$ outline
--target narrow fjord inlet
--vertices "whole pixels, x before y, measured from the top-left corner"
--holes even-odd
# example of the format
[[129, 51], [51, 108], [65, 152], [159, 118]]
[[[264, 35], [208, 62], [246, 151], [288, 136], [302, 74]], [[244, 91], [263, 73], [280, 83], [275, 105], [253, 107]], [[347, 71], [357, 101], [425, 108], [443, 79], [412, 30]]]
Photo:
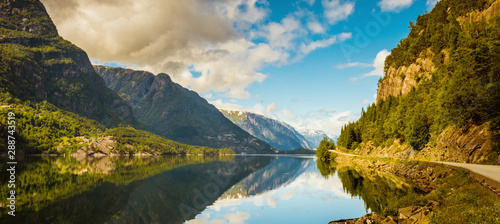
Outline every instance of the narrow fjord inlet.
[[500, 0], [292, 0], [244, 0], [224, 1], [202, 0], [106, 0], [0, 0], [0, 223], [118, 223], [217, 224], [306, 223], [343, 224], [372, 223], [378, 224], [417, 223], [500, 223]]

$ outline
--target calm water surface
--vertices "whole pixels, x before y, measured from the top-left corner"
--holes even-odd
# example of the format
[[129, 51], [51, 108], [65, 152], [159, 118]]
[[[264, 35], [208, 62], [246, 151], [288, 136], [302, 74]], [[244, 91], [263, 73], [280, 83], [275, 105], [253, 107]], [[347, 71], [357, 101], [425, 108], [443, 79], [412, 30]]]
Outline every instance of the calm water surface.
[[[0, 205], [0, 223], [200, 223], [327, 223], [331, 220], [359, 217], [371, 211], [381, 211], [388, 202], [388, 199], [405, 195], [412, 188], [384, 176], [368, 175], [353, 168], [328, 163], [316, 162], [312, 156], [227, 156], [213, 157], [191, 156], [139, 157], [107, 157], [95, 159], [60, 157], [54, 158], [28, 157], [18, 162], [17, 185], [16, 217], [10, 217], [4, 204]], [[5, 162], [1, 161], [0, 165], [3, 171], [0, 181], [0, 198], [7, 198], [7, 182]]]

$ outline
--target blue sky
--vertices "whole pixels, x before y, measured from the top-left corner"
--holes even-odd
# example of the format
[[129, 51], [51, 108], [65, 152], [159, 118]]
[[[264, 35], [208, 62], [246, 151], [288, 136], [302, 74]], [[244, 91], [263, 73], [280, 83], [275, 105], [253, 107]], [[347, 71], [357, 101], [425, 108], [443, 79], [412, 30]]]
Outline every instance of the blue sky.
[[338, 135], [343, 124], [357, 119], [362, 108], [374, 102], [378, 79], [382, 76], [383, 60], [408, 32], [408, 24], [436, 4], [431, 0], [382, 0], [378, 1], [344, 0], [236, 0], [232, 1], [212, 0], [164, 1], [160, 0], [138, 1], [126, 0], [101, 2], [97, 0], [60, 2], [55, 0], [42, 0], [62, 36], [84, 49], [95, 64], [106, 64], [150, 71], [156, 74], [162, 72], [169, 74], [173, 80], [195, 91], [219, 108], [254, 112], [286, 122], [299, 129], [312, 129], [323, 130], [332, 137]]

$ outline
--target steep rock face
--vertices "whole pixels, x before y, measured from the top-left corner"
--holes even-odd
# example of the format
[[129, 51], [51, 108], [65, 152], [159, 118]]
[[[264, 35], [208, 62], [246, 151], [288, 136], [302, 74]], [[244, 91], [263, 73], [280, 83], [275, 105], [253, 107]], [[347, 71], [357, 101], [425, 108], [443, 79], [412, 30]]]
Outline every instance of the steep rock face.
[[95, 71], [104, 78], [107, 86], [115, 91], [128, 101], [136, 118], [146, 126], [151, 132], [172, 140], [188, 144], [222, 148], [232, 148], [238, 153], [273, 153], [273, 148], [266, 143], [252, 136], [234, 124], [222, 115], [215, 107], [199, 96], [196, 92], [188, 90], [173, 82], [167, 74], [159, 74], [155, 76], [151, 73], [143, 71], [136, 71], [129, 69], [95, 66]]
[[364, 155], [368, 155], [376, 157], [391, 157], [401, 159], [407, 159], [431, 161], [442, 161], [466, 163], [485, 163], [500, 164], [500, 157], [494, 158], [496, 154], [492, 149], [491, 138], [491, 134], [488, 128], [488, 123], [480, 126], [472, 126], [464, 129], [458, 130], [452, 127], [449, 127], [439, 135], [435, 145], [427, 144], [421, 151], [417, 151], [407, 144], [401, 144], [399, 140], [395, 140], [393, 144], [389, 147], [375, 147], [373, 142], [362, 143], [355, 151], [356, 154]]
[[291, 126], [283, 122], [282, 122], [256, 114], [248, 112], [234, 111], [220, 110], [227, 118], [247, 132], [256, 137], [265, 141], [275, 148], [285, 151], [301, 148], [311, 148], [310, 143], [298, 132]]
[[[490, 133], [486, 124], [481, 126], [473, 126], [466, 129], [456, 130], [450, 127], [445, 130], [437, 139], [437, 145], [434, 147], [426, 147], [416, 155], [417, 158], [422, 159], [428, 159], [434, 161], [446, 161], [466, 163], [476, 163], [495, 162], [493, 161], [487, 161], [495, 155], [491, 147], [492, 146], [491, 142]], [[500, 163], [500, 156], [496, 162], [496, 163]]]
[[404, 95], [411, 91], [415, 87], [422, 81], [426, 80], [431, 78], [431, 73], [435, 70], [435, 66], [433, 64], [431, 60], [434, 56], [431, 50], [428, 50], [425, 55], [421, 54], [422, 57], [417, 59], [415, 63], [408, 66], [403, 66], [396, 68], [391, 66], [386, 70], [386, 74], [377, 91], [377, 102], [383, 100], [387, 97], [391, 95], [393, 96]]
[[471, 22], [480, 20], [484, 17], [485, 19], [489, 19], [496, 15], [500, 15], [500, 1], [495, 1], [497, 2], [493, 2], [489, 8], [483, 11], [476, 10], [467, 14], [466, 16], [458, 18], [457, 20], [462, 24], [466, 22], [472, 23]]
[[85, 52], [59, 36], [56, 29], [44, 7], [39, 1], [31, 0], [5, 0], [0, 3], [0, 50], [2, 57], [0, 61], [0, 89], [21, 100], [42, 101], [47, 101], [62, 109], [71, 111], [83, 116], [97, 120], [109, 127], [124, 125], [142, 126], [133, 116], [131, 108], [115, 93], [107, 88], [103, 80], [95, 72]]

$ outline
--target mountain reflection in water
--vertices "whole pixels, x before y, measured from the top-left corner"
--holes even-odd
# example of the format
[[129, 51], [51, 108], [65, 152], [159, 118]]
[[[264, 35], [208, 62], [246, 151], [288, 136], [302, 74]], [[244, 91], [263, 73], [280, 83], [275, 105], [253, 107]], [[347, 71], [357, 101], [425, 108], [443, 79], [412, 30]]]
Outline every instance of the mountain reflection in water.
[[[311, 156], [239, 156], [223, 157], [171, 156], [167, 157], [127, 158], [122, 157], [97, 159], [93, 161], [70, 158], [33, 158], [22, 161], [22, 168], [18, 175], [21, 183], [19, 197], [26, 196], [19, 201], [16, 218], [6, 216], [5, 208], [1, 207], [3, 214], [0, 218], [0, 223], [283, 223], [327, 223], [332, 220], [359, 217], [370, 211], [382, 211], [390, 198], [402, 196], [413, 188], [387, 177], [369, 176], [348, 167], [339, 167], [335, 164], [317, 162]], [[6, 180], [2, 179], [1, 187], [6, 186]]]

